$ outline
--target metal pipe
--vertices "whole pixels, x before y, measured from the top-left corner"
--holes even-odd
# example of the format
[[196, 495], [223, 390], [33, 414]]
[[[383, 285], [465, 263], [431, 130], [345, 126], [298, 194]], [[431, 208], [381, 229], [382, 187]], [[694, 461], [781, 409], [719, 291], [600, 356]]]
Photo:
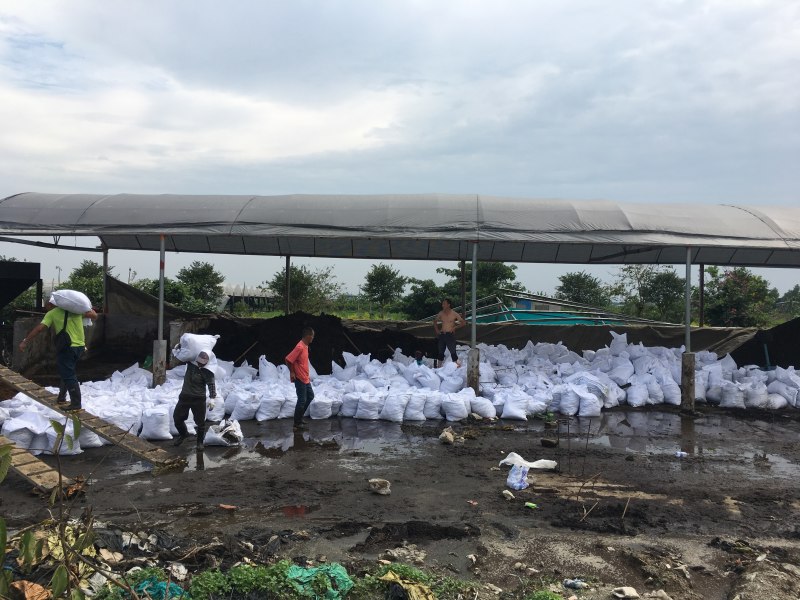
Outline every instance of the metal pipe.
[[460, 272], [461, 286], [460, 290], [461, 294], [460, 305], [462, 314], [466, 312], [466, 281], [465, 260], [460, 260]]
[[165, 234], [160, 234], [160, 255], [159, 278], [158, 316], [158, 330], [157, 339], [160, 341], [164, 339], [164, 280], [165, 258]]
[[704, 264], [700, 264], [699, 267], [699, 326], [704, 328], [704, 295], [705, 281]]
[[291, 258], [288, 254], [286, 257], [285, 276], [286, 285], [285, 294], [285, 314], [288, 316], [290, 313], [290, 264]]
[[103, 278], [102, 282], [103, 288], [103, 307], [102, 309], [103, 313], [108, 313], [108, 268], [109, 270], [108, 261], [108, 247], [104, 242], [100, 244], [103, 251]]
[[686, 247], [686, 264], [685, 287], [685, 352], [691, 352], [691, 247]]
[[478, 249], [478, 242], [473, 243], [471, 283], [472, 294], [471, 301], [471, 313], [472, 317], [471, 328], [471, 347], [475, 349], [476, 343], [476, 314], [477, 310], [476, 306], [477, 296], [477, 271]]

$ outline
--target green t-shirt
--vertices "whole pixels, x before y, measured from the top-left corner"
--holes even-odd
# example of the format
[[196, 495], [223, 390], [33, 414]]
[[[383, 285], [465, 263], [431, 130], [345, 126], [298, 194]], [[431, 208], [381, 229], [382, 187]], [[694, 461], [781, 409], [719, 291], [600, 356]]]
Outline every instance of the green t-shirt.
[[[72, 347], [85, 347], [85, 341], [83, 323], [83, 316], [75, 313], [67, 313], [68, 315], [66, 328], [67, 332], [70, 337]], [[61, 308], [55, 307], [46, 313], [42, 321], [43, 324], [52, 330], [56, 334], [60, 332], [63, 328], [65, 311]]]

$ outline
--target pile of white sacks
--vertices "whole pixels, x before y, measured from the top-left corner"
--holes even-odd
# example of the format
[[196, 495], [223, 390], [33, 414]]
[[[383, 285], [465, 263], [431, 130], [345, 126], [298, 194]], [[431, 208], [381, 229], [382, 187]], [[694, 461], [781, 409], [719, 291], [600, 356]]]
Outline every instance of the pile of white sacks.
[[[561, 344], [529, 343], [521, 350], [480, 344], [480, 397], [466, 386], [466, 369], [448, 361], [440, 369], [418, 364], [399, 350], [384, 364], [365, 355], [344, 354], [345, 368], [332, 363], [332, 375], [320, 376], [311, 371], [315, 397], [306, 414], [312, 419], [338, 417], [399, 422], [431, 419], [464, 420], [471, 412], [485, 418], [522, 419], [548, 411], [584, 417], [597, 417], [603, 408], [681, 403], [679, 386], [682, 350], [628, 344], [626, 336], [613, 333], [610, 346], [597, 351], [584, 351], [582, 357]], [[185, 365], [168, 371], [166, 383], [151, 390], [152, 374], [135, 365], [104, 381], [82, 383], [83, 407], [91, 413], [149, 440], [166, 440], [177, 434], [171, 417], [182, 385]], [[285, 365], [276, 366], [261, 358], [258, 367], [242, 366], [213, 358], [210, 366], [216, 374], [218, 399], [208, 399], [208, 421], [219, 421], [227, 417], [229, 421], [287, 419], [293, 416], [297, 396]], [[697, 352], [695, 400], [732, 408], [778, 409], [799, 406], [800, 376], [792, 367], [764, 372], [757, 367], [738, 367], [729, 355], [719, 359], [714, 352]], [[61, 417], [21, 393], [0, 405], [2, 434], [34, 452], [51, 452], [56, 436], [48, 420]], [[62, 455], [107, 443], [84, 429], [71, 450], [62, 444]], [[466, 364], [467, 347], [459, 347], [462, 364]]]

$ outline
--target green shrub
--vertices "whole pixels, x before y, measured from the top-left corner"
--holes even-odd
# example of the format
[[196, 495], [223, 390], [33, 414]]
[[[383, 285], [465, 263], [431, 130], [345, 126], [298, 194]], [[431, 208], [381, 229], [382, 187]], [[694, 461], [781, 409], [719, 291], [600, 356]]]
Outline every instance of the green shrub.
[[193, 577], [189, 588], [190, 593], [193, 600], [208, 600], [217, 595], [229, 594], [231, 590], [231, 585], [227, 577], [218, 569], [205, 571], [198, 574]]

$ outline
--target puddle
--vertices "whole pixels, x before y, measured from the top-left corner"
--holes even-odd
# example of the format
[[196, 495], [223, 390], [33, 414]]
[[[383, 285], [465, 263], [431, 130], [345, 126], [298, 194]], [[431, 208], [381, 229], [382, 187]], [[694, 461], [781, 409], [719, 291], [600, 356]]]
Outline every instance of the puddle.
[[[716, 468], [727, 471], [737, 470], [756, 478], [796, 478], [800, 476], [800, 466], [777, 453], [765, 451], [764, 445], [785, 442], [790, 443], [797, 438], [797, 424], [793, 422], [769, 422], [758, 420], [744, 420], [731, 415], [713, 415], [701, 417], [685, 417], [675, 413], [619, 411], [607, 413], [589, 423], [575, 423], [573, 430], [581, 430], [572, 440], [572, 445], [585, 443], [587, 430], [589, 446], [602, 446], [641, 455], [667, 455], [675, 459], [675, 469], [709, 470]], [[686, 453], [685, 457], [677, 457], [676, 452]], [[763, 445], [758, 441], [768, 436]]]

